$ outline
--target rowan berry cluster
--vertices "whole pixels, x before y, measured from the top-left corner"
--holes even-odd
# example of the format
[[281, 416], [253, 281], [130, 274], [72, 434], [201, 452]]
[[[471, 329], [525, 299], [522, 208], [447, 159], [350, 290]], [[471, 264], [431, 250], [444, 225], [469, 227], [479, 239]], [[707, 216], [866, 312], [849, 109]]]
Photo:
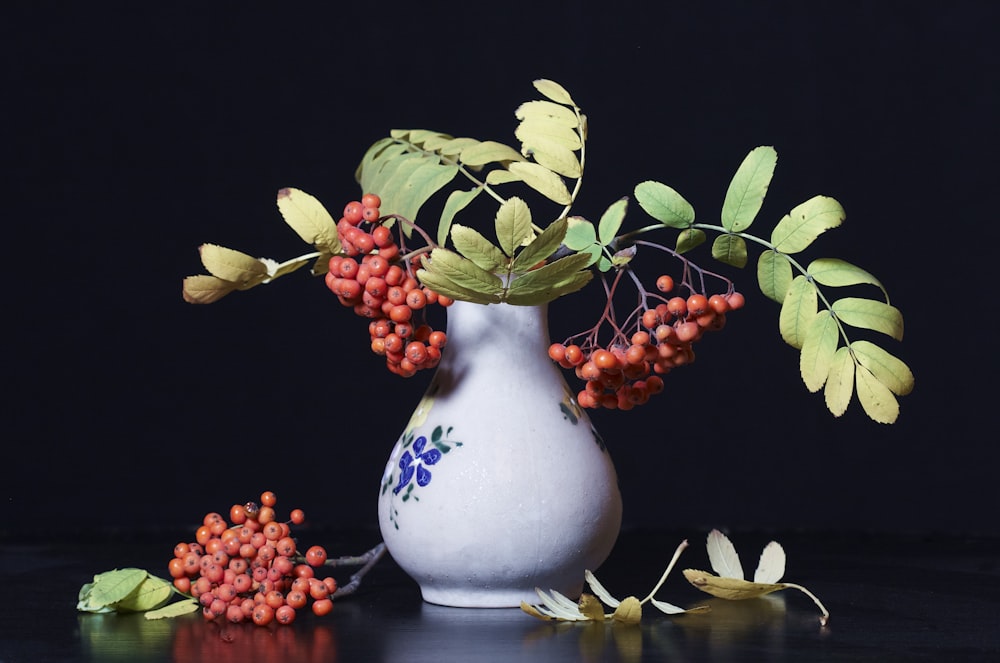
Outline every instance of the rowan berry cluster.
[[[744, 305], [743, 294], [733, 291], [726, 294], [704, 295], [696, 292], [688, 296], [658, 297], [659, 303], [649, 308], [641, 308], [636, 330], [629, 336], [619, 330], [610, 344], [603, 348], [597, 341], [597, 328], [588, 333], [582, 342], [553, 343], [549, 349], [549, 357], [563, 368], [575, 370], [576, 376], [586, 384], [577, 394], [577, 402], [581, 407], [627, 410], [647, 402], [649, 397], [662, 391], [664, 386], [663, 376], [676, 367], [692, 363], [696, 357], [693, 346], [707, 332], [721, 330], [725, 325], [727, 313]], [[656, 281], [659, 292], [668, 292], [674, 289], [674, 281], [670, 275], [660, 275]]]
[[447, 339], [445, 331], [435, 330], [427, 321], [425, 310], [432, 305], [449, 306], [453, 300], [421, 285], [413, 273], [419, 257], [404, 255], [390, 225], [383, 222], [380, 209], [381, 199], [370, 192], [357, 201], [349, 202], [336, 226], [343, 251], [329, 259], [326, 284], [344, 306], [352, 308], [357, 315], [368, 319], [372, 352], [385, 357], [388, 370], [409, 378], [419, 370], [436, 367]]
[[233, 623], [249, 621], [262, 627], [272, 623], [289, 624], [294, 621], [298, 610], [309, 607], [315, 615], [326, 615], [333, 609], [333, 596], [338, 582], [331, 576], [319, 578], [314, 570], [327, 562], [327, 551], [316, 544], [301, 554], [291, 532], [291, 525], [299, 525], [305, 521], [301, 509], [292, 509], [286, 522], [276, 518], [274, 493], [267, 491], [260, 496], [260, 504], [252, 502], [231, 506], [228, 523], [223, 515], [216, 512], [206, 514], [192, 541], [177, 543], [167, 569], [177, 590], [198, 600], [204, 617], [209, 620], [223, 619]]

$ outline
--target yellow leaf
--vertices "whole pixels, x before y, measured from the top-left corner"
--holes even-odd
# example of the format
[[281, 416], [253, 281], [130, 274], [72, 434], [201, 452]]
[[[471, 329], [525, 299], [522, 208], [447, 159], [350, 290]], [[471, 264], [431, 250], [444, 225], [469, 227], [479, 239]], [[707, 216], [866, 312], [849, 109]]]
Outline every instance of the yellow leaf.
[[183, 282], [183, 299], [189, 303], [198, 304], [208, 304], [217, 301], [227, 294], [237, 289], [236, 285], [213, 276], [205, 275], [187, 276]]
[[239, 251], [212, 244], [204, 244], [199, 247], [200, 256], [203, 264], [210, 274], [223, 280], [234, 283], [237, 287], [246, 288], [261, 282], [269, 276], [267, 266], [260, 260]]
[[855, 364], [848, 347], [842, 347], [835, 352], [831, 364], [824, 391], [824, 397], [828, 409], [834, 416], [839, 417], [846, 411], [852, 397], [854, 388], [854, 376]]
[[794, 278], [786, 294], [779, 313], [779, 328], [782, 338], [792, 347], [801, 348], [807, 331], [817, 315], [818, 297], [815, 285], [805, 277], [800, 275]]
[[628, 624], [638, 624], [641, 619], [642, 609], [640, 601], [635, 597], [631, 596], [624, 599], [614, 612], [612, 618], [616, 622]]
[[521, 179], [529, 186], [556, 203], [565, 205], [572, 202], [572, 196], [561, 177], [553, 171], [538, 164], [529, 162], [511, 162], [508, 167], [510, 173]]
[[158, 609], [148, 611], [144, 613], [145, 619], [150, 620], [175, 617], [194, 612], [200, 609], [199, 603], [195, 600], [188, 600], [171, 603]]
[[335, 220], [320, 202], [313, 196], [300, 190], [292, 188], [283, 188], [277, 194], [277, 206], [284, 220], [305, 242], [321, 248], [328, 248], [331, 253], [338, 253], [340, 249]]
[[576, 106], [568, 91], [561, 85], [551, 80], [545, 79], [540, 79], [533, 81], [534, 87], [542, 94], [549, 99], [562, 104]]
[[601, 603], [595, 596], [585, 593], [581, 595], [579, 602], [579, 607], [581, 614], [594, 621], [603, 621], [605, 617], [604, 614], [604, 609]]
[[719, 577], [703, 571], [691, 569], [685, 569], [682, 574], [696, 588], [713, 596], [729, 600], [743, 600], [762, 596], [787, 588], [786, 583], [760, 583], [752, 582], [739, 578], [728, 578]]
[[575, 128], [579, 125], [579, 121], [574, 111], [566, 106], [549, 101], [539, 100], [525, 102], [515, 110], [515, 117], [519, 120], [523, 120], [527, 118], [542, 118], [560, 122], [566, 126]]
[[800, 372], [803, 380], [809, 391], [814, 393], [824, 386], [837, 348], [839, 337], [839, 330], [834, 319], [827, 310], [822, 310], [814, 319], [805, 333], [800, 355]]
[[858, 366], [855, 370], [857, 395], [864, 410], [871, 419], [879, 423], [891, 424], [895, 422], [899, 414], [899, 407], [898, 402], [890, 389], [875, 377], [871, 371], [863, 366]]

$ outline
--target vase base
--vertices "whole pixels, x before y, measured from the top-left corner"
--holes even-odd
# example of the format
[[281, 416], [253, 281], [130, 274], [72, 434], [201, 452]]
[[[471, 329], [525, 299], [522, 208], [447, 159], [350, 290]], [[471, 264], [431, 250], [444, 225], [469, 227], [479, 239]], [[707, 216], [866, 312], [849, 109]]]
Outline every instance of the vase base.
[[[421, 587], [421, 595], [425, 602], [440, 606], [457, 608], [490, 609], [519, 608], [522, 603], [537, 604], [540, 600], [534, 588], [456, 588]], [[556, 590], [575, 601], [580, 595], [583, 588], [582, 581], [578, 586]], [[553, 588], [539, 587], [543, 591], [549, 591]]]

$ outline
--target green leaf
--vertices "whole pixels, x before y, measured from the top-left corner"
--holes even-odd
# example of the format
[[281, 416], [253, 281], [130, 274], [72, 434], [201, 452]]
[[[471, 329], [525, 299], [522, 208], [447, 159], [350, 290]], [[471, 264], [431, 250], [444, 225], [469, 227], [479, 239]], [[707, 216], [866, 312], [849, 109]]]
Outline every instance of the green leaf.
[[575, 129], [578, 125], [579, 121], [574, 111], [565, 105], [543, 100], [536, 100], [523, 103], [515, 110], [515, 117], [520, 121], [528, 118], [543, 119], [554, 121]]
[[467, 191], [455, 190], [450, 193], [444, 205], [438, 225], [438, 230], [437, 243], [442, 246], [445, 246], [452, 222], [456, 214], [469, 205], [484, 189], [481, 186]]
[[859, 400], [866, 414], [873, 420], [879, 423], [890, 424], [895, 422], [899, 414], [899, 403], [888, 387], [881, 382], [865, 366], [858, 366], [856, 370], [856, 389]]
[[457, 251], [483, 269], [494, 274], [503, 265], [507, 264], [507, 259], [501, 250], [475, 229], [456, 224], [452, 227], [451, 236]]
[[516, 176], [533, 189], [558, 204], [567, 205], [572, 202], [572, 196], [561, 177], [551, 170], [537, 163], [520, 161], [510, 163], [507, 167], [510, 173]]
[[782, 303], [792, 282], [793, 276], [791, 265], [787, 257], [773, 250], [768, 250], [761, 253], [758, 260], [757, 271], [758, 284], [763, 294], [778, 303]]
[[791, 254], [796, 253], [808, 247], [823, 231], [840, 226], [845, 217], [845, 212], [838, 202], [832, 198], [821, 196], [816, 196], [797, 206], [778, 222], [771, 234], [771, 243], [777, 250]]
[[503, 290], [503, 284], [501, 279], [493, 273], [483, 269], [470, 260], [454, 252], [441, 248], [436, 248], [431, 251], [430, 260], [424, 262], [424, 270], [432, 274], [439, 274], [445, 277], [460, 287], [489, 296], [499, 295]]
[[508, 303], [519, 305], [534, 305], [554, 300], [562, 295], [577, 291], [589, 282], [594, 274], [586, 268], [589, 259], [589, 255], [580, 253], [567, 256], [547, 264], [537, 269], [518, 275], [510, 284], [505, 299]]
[[540, 165], [566, 177], [573, 178], [578, 178], [582, 176], [582, 166], [575, 152], [558, 142], [542, 136], [534, 136], [525, 140], [522, 145], [522, 153], [526, 156], [530, 156]]
[[500, 295], [484, 293], [474, 289], [462, 286], [444, 274], [437, 272], [432, 272], [427, 269], [417, 269], [417, 277], [422, 284], [443, 295], [459, 300], [482, 304], [499, 303], [501, 299]]
[[504, 184], [514, 182], [521, 182], [522, 178], [508, 170], [502, 169], [495, 169], [488, 172], [486, 178], [486, 185], [493, 185]]
[[129, 596], [114, 605], [116, 612], [143, 612], [161, 607], [169, 601], [174, 592], [172, 584], [161, 578], [147, 574], [147, 576]]
[[699, 229], [692, 228], [688, 228], [681, 231], [678, 235], [676, 242], [676, 251], [679, 253], [684, 253], [696, 247], [706, 241], [706, 236], [705, 232]]
[[268, 274], [267, 266], [258, 259], [236, 250], [212, 244], [204, 244], [199, 247], [200, 258], [203, 264], [210, 274], [220, 279], [233, 283], [242, 288], [248, 288], [261, 282], [267, 278]]
[[834, 302], [831, 307], [839, 319], [851, 326], [873, 330], [886, 334], [897, 340], [902, 340], [903, 334], [903, 320], [901, 312], [893, 306], [882, 302], [863, 298], [845, 297]]
[[460, 161], [466, 165], [479, 166], [491, 163], [505, 164], [514, 161], [523, 161], [524, 157], [515, 149], [505, 144], [494, 141], [483, 141], [462, 150], [460, 156]]
[[804, 276], [798, 276], [793, 280], [780, 309], [779, 316], [779, 328], [782, 338], [792, 347], [801, 348], [807, 331], [817, 313], [817, 292], [813, 283]]
[[644, 181], [635, 186], [634, 193], [636, 200], [645, 212], [668, 227], [684, 229], [689, 228], [694, 221], [695, 215], [693, 207], [677, 192], [672, 188], [664, 184], [654, 181]]
[[601, 217], [598, 224], [598, 239], [602, 245], [608, 245], [611, 241], [615, 239], [627, 213], [628, 201], [628, 197], [623, 197], [610, 205]]
[[823, 387], [827, 379], [839, 341], [839, 330], [835, 320], [828, 310], [823, 310], [816, 315], [806, 331], [803, 341], [800, 354], [800, 372], [803, 380], [808, 390], [814, 393]]
[[428, 199], [447, 184], [452, 181], [459, 171], [458, 164], [442, 164], [436, 157], [426, 156], [418, 160], [408, 161], [396, 171], [394, 176], [385, 182], [383, 189], [373, 189], [381, 196], [383, 209], [401, 216], [412, 221], [416, 221], [420, 209]]
[[530, 270], [540, 262], [550, 257], [562, 244], [568, 225], [567, 219], [564, 217], [552, 223], [539, 234], [526, 246], [518, 253], [511, 265], [511, 271], [517, 274]]
[[513, 256], [515, 251], [519, 247], [533, 235], [532, 220], [530, 209], [522, 199], [513, 196], [500, 205], [495, 217], [495, 230], [501, 250], [508, 256]]
[[576, 105], [570, 95], [563, 86], [551, 80], [545, 79], [538, 79], [533, 82], [534, 87], [543, 95], [549, 99], [555, 102], [576, 107]]
[[300, 190], [291, 188], [284, 188], [278, 191], [277, 200], [278, 209], [286, 223], [307, 243], [322, 248], [328, 248], [331, 253], [339, 253], [340, 243], [337, 235], [336, 222], [322, 204], [313, 196]]
[[839, 417], [845, 412], [850, 402], [853, 393], [854, 381], [855, 363], [848, 348], [844, 346], [837, 350], [831, 364], [824, 391], [824, 397], [828, 409], [834, 416]]
[[574, 216], [567, 219], [568, 223], [567, 231], [563, 241], [568, 248], [577, 251], [584, 250], [597, 242], [597, 236], [594, 224], [582, 217]]
[[712, 250], [712, 254], [715, 259], [738, 268], [743, 268], [746, 264], [748, 256], [747, 253], [747, 247], [744, 239], [738, 235], [724, 234], [718, 236], [713, 243]]
[[807, 269], [808, 274], [817, 282], [824, 286], [839, 287], [863, 284], [870, 284], [879, 288], [883, 292], [888, 302], [888, 295], [882, 284], [869, 272], [843, 260], [832, 258], [820, 258], [811, 262]]
[[[147, 571], [136, 568], [124, 568], [105, 572], [95, 575], [85, 596], [80, 596], [81, 604], [86, 600], [86, 605], [92, 608], [111, 607], [130, 596], [148, 576]], [[85, 593], [81, 589], [81, 594]]]
[[850, 347], [859, 364], [871, 371], [874, 376], [895, 394], [900, 395], [906, 395], [910, 393], [914, 385], [914, 377], [908, 366], [899, 359], [882, 348], [866, 340], [859, 340], [851, 343]]
[[722, 225], [730, 232], [741, 232], [751, 225], [760, 209], [773, 174], [777, 159], [777, 152], [770, 146], [761, 146], [752, 150], [742, 162], [728, 188], [722, 209], [721, 218]]
[[152, 620], [166, 618], [171, 618], [192, 613], [200, 609], [199, 603], [192, 598], [191, 600], [180, 601], [169, 604], [159, 609], [148, 611], [144, 614], [145, 619]]
[[435, 149], [443, 156], [449, 158], [459, 158], [464, 151], [481, 142], [476, 139], [467, 137], [454, 138], [445, 142]]

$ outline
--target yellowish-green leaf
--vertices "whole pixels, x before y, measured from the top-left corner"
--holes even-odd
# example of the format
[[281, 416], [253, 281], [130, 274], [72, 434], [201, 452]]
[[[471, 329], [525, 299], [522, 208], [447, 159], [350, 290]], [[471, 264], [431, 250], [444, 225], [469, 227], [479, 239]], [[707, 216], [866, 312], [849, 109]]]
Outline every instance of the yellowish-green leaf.
[[685, 569], [682, 574], [696, 588], [713, 596], [728, 600], [743, 600], [760, 597], [789, 587], [784, 583], [761, 583], [751, 582], [741, 578], [721, 577], [702, 571], [693, 569]]
[[192, 599], [171, 603], [161, 608], [145, 612], [144, 615], [145, 619], [152, 620], [176, 617], [192, 613], [199, 610], [200, 606], [197, 601]]
[[721, 223], [730, 232], [741, 232], [751, 225], [760, 209], [773, 174], [777, 159], [777, 153], [771, 146], [760, 146], [751, 151], [741, 164], [729, 186], [722, 208]]
[[664, 184], [654, 181], [644, 181], [635, 186], [634, 193], [636, 200], [645, 212], [668, 227], [686, 229], [694, 222], [695, 214], [693, 207], [674, 189]]
[[888, 296], [885, 289], [878, 279], [865, 270], [843, 260], [832, 258], [820, 258], [811, 262], [807, 269], [808, 274], [817, 282], [825, 286], [839, 287], [862, 284], [870, 284], [879, 288], [885, 295], [888, 302]]
[[514, 161], [523, 161], [524, 157], [515, 149], [505, 144], [494, 141], [483, 141], [461, 150], [460, 158], [461, 162], [471, 166], [479, 166], [491, 163], [498, 163], [503, 164]]
[[581, 289], [589, 282], [593, 275], [591, 271], [584, 268], [589, 264], [590, 256], [584, 253], [570, 255], [518, 276], [511, 284], [505, 298], [508, 303], [518, 305], [535, 305], [551, 301], [559, 297]]
[[167, 603], [173, 594], [172, 584], [163, 579], [147, 574], [147, 576], [129, 596], [115, 604], [115, 610], [119, 612], [142, 612], [159, 608]]
[[627, 624], [640, 624], [642, 613], [642, 607], [640, 602], [636, 597], [630, 596], [625, 598], [615, 610], [613, 614], [612, 619], [616, 622]]
[[566, 205], [572, 203], [572, 196], [563, 180], [558, 174], [547, 168], [535, 163], [519, 161], [510, 163], [507, 167], [511, 173], [515, 175], [531, 188], [537, 191], [557, 204]]
[[149, 575], [145, 570], [136, 568], [124, 568], [105, 572], [95, 575], [86, 596], [88, 605], [98, 607], [112, 607], [130, 596]]
[[903, 320], [901, 312], [893, 306], [882, 302], [863, 298], [845, 297], [834, 302], [831, 307], [835, 315], [846, 324], [856, 327], [877, 331], [888, 335], [897, 340], [902, 340], [903, 334]]
[[511, 271], [517, 274], [533, 269], [540, 262], [549, 258], [561, 245], [565, 236], [568, 224], [568, 220], [564, 217], [549, 225], [518, 253], [511, 265]]
[[856, 387], [858, 398], [866, 414], [873, 420], [879, 423], [890, 424], [895, 422], [899, 414], [899, 405], [897, 400], [890, 389], [875, 377], [873, 373], [863, 366], [857, 366], [856, 371]]
[[558, 103], [572, 106], [576, 105], [567, 90], [559, 84], [551, 80], [545, 79], [538, 79], [533, 82], [534, 87], [543, 95], [547, 98]]
[[737, 235], [723, 234], [716, 237], [713, 243], [712, 250], [712, 257], [726, 264], [739, 268], [745, 267], [747, 261], [748, 255], [746, 243], [744, 239]]
[[501, 266], [506, 264], [507, 259], [501, 250], [475, 229], [455, 223], [451, 231], [451, 236], [457, 251], [483, 269], [494, 274]]
[[536, 100], [523, 103], [515, 110], [515, 116], [519, 121], [531, 118], [555, 121], [575, 129], [579, 123], [575, 112], [570, 108], [564, 105], [543, 100]]
[[503, 281], [493, 273], [480, 267], [470, 260], [452, 251], [442, 248], [435, 248], [430, 255], [430, 260], [424, 262], [424, 269], [429, 272], [439, 274], [449, 279], [457, 285], [487, 295], [499, 295], [503, 290]]
[[476, 139], [465, 136], [460, 138], [454, 138], [443, 143], [434, 149], [442, 155], [449, 158], [455, 158], [460, 156], [464, 151], [481, 142]]
[[417, 270], [417, 278], [426, 286], [443, 295], [459, 300], [482, 304], [498, 303], [502, 300], [499, 294], [486, 293], [460, 285], [449, 277], [438, 272], [432, 272], [424, 268]]
[[771, 234], [771, 243], [779, 251], [790, 254], [796, 253], [806, 248], [823, 232], [839, 226], [845, 218], [845, 213], [839, 202], [832, 198], [824, 196], [816, 196], [794, 208], [778, 222]]
[[208, 275], [196, 275], [186, 277], [183, 282], [182, 294], [185, 301], [194, 304], [206, 304], [213, 303], [237, 289], [236, 284]]
[[826, 309], [816, 315], [806, 332], [800, 354], [800, 372], [803, 380], [808, 390], [814, 393], [820, 390], [826, 382], [839, 340], [839, 330], [835, 320]]
[[502, 169], [495, 169], [488, 172], [486, 176], [486, 184], [493, 186], [494, 185], [503, 184], [522, 181], [522, 178], [516, 174], [508, 170]]
[[828, 409], [834, 416], [839, 417], [845, 412], [853, 395], [854, 383], [855, 363], [848, 347], [844, 346], [837, 350], [831, 363], [824, 391], [825, 402]]
[[609, 244], [618, 234], [627, 212], [628, 202], [628, 197], [623, 197], [611, 204], [602, 215], [598, 224], [598, 240], [603, 245]]
[[575, 152], [558, 142], [543, 136], [534, 136], [523, 143], [522, 151], [525, 156], [530, 156], [539, 164], [561, 175], [571, 178], [578, 178], [582, 176], [582, 166]]
[[367, 183], [383, 160], [394, 154], [400, 154], [406, 150], [406, 146], [396, 142], [392, 137], [384, 137], [372, 144], [366, 151], [358, 165], [355, 172], [355, 180], [361, 185], [363, 190], [368, 191]]
[[455, 190], [450, 192], [442, 211], [438, 224], [437, 243], [442, 246], [446, 245], [447, 238], [450, 232], [451, 225], [455, 216], [472, 202], [485, 189], [480, 186], [467, 191]]
[[790, 262], [787, 257], [773, 250], [767, 250], [760, 254], [757, 266], [757, 276], [759, 287], [764, 295], [779, 303], [783, 302], [793, 279], [793, 274]]
[[501, 250], [508, 256], [513, 256], [516, 249], [533, 237], [531, 210], [522, 198], [512, 197], [501, 204], [495, 216], [495, 230]]
[[899, 359], [882, 348], [866, 340], [853, 341], [850, 346], [853, 353], [859, 363], [872, 372], [875, 377], [897, 395], [906, 395], [910, 393], [914, 385], [914, 378], [913, 374], [907, 365]]
[[414, 161], [406, 161], [402, 167], [396, 171], [394, 177], [384, 182], [383, 188], [371, 190], [381, 196], [383, 209], [388, 212], [397, 214], [414, 222], [418, 217], [419, 210], [427, 200], [448, 183], [452, 181], [459, 171], [458, 164], [443, 164], [435, 157], [428, 156]]
[[704, 231], [694, 228], [686, 228], [679, 233], [676, 242], [676, 249], [678, 253], [684, 253], [693, 249], [706, 241], [706, 235]]
[[321, 248], [327, 248], [333, 253], [339, 252], [340, 244], [337, 235], [336, 222], [323, 205], [313, 196], [301, 190], [292, 188], [283, 188], [277, 194], [277, 206], [284, 220], [305, 242]]
[[267, 266], [258, 259], [236, 250], [212, 244], [204, 244], [199, 247], [200, 256], [203, 264], [209, 273], [225, 281], [229, 281], [240, 287], [248, 287], [260, 282], [267, 278], [268, 274]]
[[576, 125], [568, 126], [557, 120], [541, 117], [529, 117], [520, 122], [515, 131], [515, 136], [524, 144], [520, 154], [525, 155], [530, 146], [537, 141], [552, 142], [572, 151], [579, 150], [582, 146], [582, 140], [576, 129]]
[[596, 230], [593, 223], [582, 217], [573, 216], [568, 218], [568, 225], [566, 234], [564, 240], [564, 244], [569, 248], [576, 251], [582, 250], [598, 242]]
[[818, 297], [814, 284], [805, 277], [800, 275], [793, 280], [780, 309], [779, 316], [779, 330], [786, 343], [796, 348], [801, 348], [807, 331], [816, 316]]

